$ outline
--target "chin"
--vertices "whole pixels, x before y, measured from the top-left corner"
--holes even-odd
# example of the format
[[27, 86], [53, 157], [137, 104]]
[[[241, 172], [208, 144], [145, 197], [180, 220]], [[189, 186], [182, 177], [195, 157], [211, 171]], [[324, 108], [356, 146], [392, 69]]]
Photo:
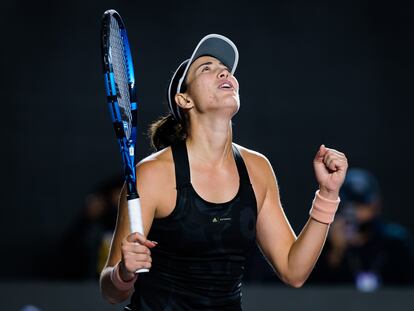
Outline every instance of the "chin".
[[228, 106], [228, 109], [231, 114], [231, 118], [232, 117], [235, 115], [236, 115], [240, 108], [240, 103], [238, 102], [234, 103], [233, 104]]
[[240, 103], [238, 95], [237, 97], [233, 95], [234, 96], [230, 96], [215, 103], [215, 108], [211, 107], [212, 110], [218, 112], [220, 111], [220, 114], [225, 114], [231, 117], [233, 117], [238, 111], [240, 107]]

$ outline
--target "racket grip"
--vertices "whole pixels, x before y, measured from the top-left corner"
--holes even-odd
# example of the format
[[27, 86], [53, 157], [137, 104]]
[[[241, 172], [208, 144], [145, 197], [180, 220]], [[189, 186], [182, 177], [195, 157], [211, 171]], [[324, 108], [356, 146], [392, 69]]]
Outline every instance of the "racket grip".
[[[135, 199], [128, 200], [128, 208], [130, 225], [130, 229], [131, 233], [133, 232], [137, 232], [141, 234], [144, 234], [142, 219], [141, 207], [139, 198], [135, 198]], [[145, 268], [136, 271], [136, 273], [149, 272], [149, 269]]]
[[129, 215], [130, 227], [131, 233], [136, 232], [140, 232], [138, 233], [144, 234], [142, 219], [141, 208], [140, 201], [139, 197], [134, 199], [128, 200], [128, 209]]

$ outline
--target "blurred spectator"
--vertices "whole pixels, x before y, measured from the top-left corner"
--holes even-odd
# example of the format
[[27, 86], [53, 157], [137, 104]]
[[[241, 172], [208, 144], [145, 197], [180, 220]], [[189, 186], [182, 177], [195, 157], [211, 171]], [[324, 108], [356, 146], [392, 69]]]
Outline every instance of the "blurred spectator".
[[60, 271], [57, 271], [57, 276], [67, 279], [95, 279], [99, 277], [100, 272], [104, 265], [108, 254], [112, 235], [116, 223], [118, 199], [124, 181], [119, 177], [114, 177], [104, 183], [94, 192], [90, 194], [85, 198], [84, 205], [79, 214], [65, 234], [60, 244], [59, 257], [59, 267]]
[[322, 283], [353, 283], [360, 291], [372, 291], [383, 285], [414, 285], [414, 275], [413, 266], [414, 262], [412, 236], [403, 226], [395, 223], [386, 222], [381, 215], [382, 205], [380, 188], [376, 178], [366, 170], [358, 169], [349, 169], [345, 181], [341, 189], [341, 206], [334, 222], [331, 226], [325, 246], [317, 263], [308, 281]]

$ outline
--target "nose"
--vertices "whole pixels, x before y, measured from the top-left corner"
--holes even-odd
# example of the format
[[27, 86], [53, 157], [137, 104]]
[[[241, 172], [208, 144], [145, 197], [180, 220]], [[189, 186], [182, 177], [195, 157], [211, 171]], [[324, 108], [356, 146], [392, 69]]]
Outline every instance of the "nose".
[[227, 68], [222, 68], [224, 69], [220, 70], [219, 74], [219, 78], [228, 78], [229, 74], [229, 72]]

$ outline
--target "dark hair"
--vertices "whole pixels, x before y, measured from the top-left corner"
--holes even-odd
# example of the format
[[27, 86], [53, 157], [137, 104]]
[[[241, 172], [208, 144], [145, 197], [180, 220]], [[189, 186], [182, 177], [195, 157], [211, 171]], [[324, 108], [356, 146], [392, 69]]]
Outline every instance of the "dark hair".
[[[157, 151], [161, 149], [165, 148], [186, 139], [188, 135], [189, 123], [189, 117], [187, 113], [179, 107], [182, 120], [178, 121], [170, 111], [170, 113], [151, 123], [148, 130], [148, 135], [151, 141], [151, 146]], [[169, 88], [167, 87], [165, 92], [166, 96], [166, 99], [168, 103], [169, 95], [174, 101], [172, 94], [168, 94]], [[185, 79], [181, 88], [181, 92], [186, 92], [187, 87]], [[171, 89], [176, 89], [176, 85], [179, 81], [174, 81], [174, 76], [173, 80], [169, 81], [174, 84]], [[181, 70], [184, 70], [185, 66], [181, 66]]]
[[171, 113], [165, 116], [164, 116], [150, 124], [148, 132], [151, 142], [151, 146], [157, 151], [164, 148], [186, 139], [188, 135], [187, 130], [188, 118], [186, 113], [181, 114], [184, 116], [185, 120], [184, 122], [180, 122], [175, 119]]

